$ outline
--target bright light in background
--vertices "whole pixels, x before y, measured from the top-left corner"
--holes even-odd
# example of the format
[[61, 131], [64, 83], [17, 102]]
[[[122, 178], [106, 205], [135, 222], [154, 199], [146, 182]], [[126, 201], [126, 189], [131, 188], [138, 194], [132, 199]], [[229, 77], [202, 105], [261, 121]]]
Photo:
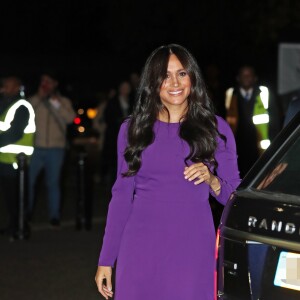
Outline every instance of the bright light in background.
[[97, 109], [93, 108], [89, 108], [87, 111], [87, 115], [89, 119], [94, 119], [96, 117], [97, 113]]
[[230, 106], [231, 102], [234, 89], [232, 86], [230, 89], [229, 87], [226, 91], [225, 96], [226, 94], [225, 102], [225, 106], [227, 110], [231, 107]]
[[77, 130], [79, 130], [77, 131], [81, 133], [85, 132], [85, 127], [81, 126], [79, 126]]
[[269, 91], [267, 87], [263, 86], [259, 86], [259, 87], [261, 91], [260, 96], [263, 103], [265, 109], [268, 109], [269, 103]]
[[79, 117], [75, 117], [73, 121], [75, 123], [73, 124], [79, 125], [81, 123], [81, 119]]
[[266, 139], [265, 140], [261, 140], [260, 143], [261, 149], [265, 149], [264, 150], [268, 148], [269, 147], [271, 143], [270, 140]]
[[84, 113], [84, 109], [80, 108], [81, 109], [77, 109], [79, 110], [77, 111], [79, 115], [83, 115]]

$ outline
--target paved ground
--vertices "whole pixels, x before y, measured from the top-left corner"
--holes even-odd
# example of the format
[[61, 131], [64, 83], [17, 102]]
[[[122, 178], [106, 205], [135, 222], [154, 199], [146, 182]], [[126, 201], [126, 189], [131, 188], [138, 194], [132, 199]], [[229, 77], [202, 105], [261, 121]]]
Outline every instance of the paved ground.
[[98, 293], [94, 282], [94, 278], [101, 241], [101, 237], [103, 233], [103, 222], [99, 222], [94, 225], [93, 231], [75, 231], [73, 225], [63, 225], [61, 229], [55, 231], [42, 226], [33, 230], [31, 239], [27, 241], [8, 242], [7, 239], [1, 238], [0, 241], [1, 257], [0, 278], [0, 300], [35, 299], [47, 300], [90, 299], [102, 299]]
[[[73, 156], [67, 163], [63, 183], [63, 198], [62, 225], [59, 231], [50, 229], [48, 224], [47, 207], [45, 188], [41, 180], [38, 191], [38, 200], [32, 230], [31, 238], [27, 241], [19, 241], [9, 242], [7, 236], [0, 236], [0, 300], [7, 300], [53, 300], [71, 300], [102, 299], [94, 282], [94, 278], [105, 222], [107, 196], [104, 192], [104, 187], [99, 183], [95, 183], [90, 193], [94, 200], [94, 209], [93, 226], [91, 231], [75, 231], [75, 220], [76, 202], [78, 194], [76, 163]], [[7, 218], [2, 200], [0, 202], [0, 228], [4, 225]]]

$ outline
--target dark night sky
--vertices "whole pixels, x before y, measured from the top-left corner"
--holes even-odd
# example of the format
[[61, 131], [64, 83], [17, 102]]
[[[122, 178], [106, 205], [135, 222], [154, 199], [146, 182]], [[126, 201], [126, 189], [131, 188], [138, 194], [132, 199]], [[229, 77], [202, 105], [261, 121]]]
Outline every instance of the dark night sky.
[[225, 84], [232, 84], [237, 67], [244, 62], [254, 63], [260, 76], [267, 83], [276, 84], [277, 47], [279, 42], [284, 41], [299, 42], [300, 16], [300, 0], [266, 0], [262, 1], [248, 0], [241, 1], [229, 0], [192, 1], [188, 0], [158, 1], [111, 0], [99, 1], [21, 1], [1, 1], [1, 15], [0, 22], [2, 30], [0, 57], [0, 75], [13, 74], [21, 76], [27, 84], [29, 91], [33, 89], [40, 73], [45, 68], [51, 67], [57, 69], [65, 83], [72, 83], [74, 90], [73, 97], [91, 99], [95, 91], [106, 89], [117, 84], [120, 79], [125, 78], [131, 71], [140, 70], [151, 51], [159, 45], [173, 42], [182, 44], [192, 51], [203, 68], [210, 63], [217, 63], [221, 68]]

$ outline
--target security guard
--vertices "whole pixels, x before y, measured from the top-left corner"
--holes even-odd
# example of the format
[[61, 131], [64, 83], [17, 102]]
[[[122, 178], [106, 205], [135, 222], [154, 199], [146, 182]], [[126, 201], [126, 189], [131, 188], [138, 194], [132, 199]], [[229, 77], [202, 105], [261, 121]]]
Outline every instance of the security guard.
[[22, 85], [20, 79], [16, 77], [7, 77], [2, 80], [0, 107], [0, 181], [1, 197], [5, 200], [8, 212], [9, 219], [9, 223], [5, 232], [8, 233], [11, 239], [15, 239], [18, 228], [18, 173], [17, 155], [22, 152], [29, 156], [33, 153], [33, 137], [35, 130], [34, 111], [30, 103], [20, 97], [20, 90]]
[[240, 173], [242, 177], [248, 172], [260, 155], [270, 144], [270, 134], [269, 91], [267, 87], [257, 85], [257, 79], [254, 68], [250, 66], [244, 66], [239, 70], [237, 78], [238, 86], [232, 90], [226, 105], [227, 109], [227, 120], [235, 134], [237, 145], [237, 150]]

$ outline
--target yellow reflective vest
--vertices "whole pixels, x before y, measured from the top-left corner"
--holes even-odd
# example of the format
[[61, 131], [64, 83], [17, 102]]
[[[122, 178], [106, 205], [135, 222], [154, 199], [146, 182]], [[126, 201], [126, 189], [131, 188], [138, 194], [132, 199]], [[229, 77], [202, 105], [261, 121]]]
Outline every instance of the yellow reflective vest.
[[[268, 88], [264, 86], [260, 86], [260, 93], [256, 96], [252, 118], [253, 123], [256, 127], [258, 138], [258, 148], [262, 151], [268, 148], [270, 144], [269, 133], [269, 115], [268, 111], [269, 103], [269, 92]], [[233, 88], [229, 88], [226, 92], [227, 121], [230, 125], [234, 133], [238, 123], [239, 114], [238, 116], [237, 101], [233, 94]]]
[[12, 164], [17, 169], [17, 155], [22, 152], [29, 156], [32, 155], [34, 149], [33, 146], [33, 142], [34, 134], [36, 130], [35, 121], [35, 116], [33, 108], [29, 102], [23, 99], [20, 99], [13, 103], [0, 117], [0, 135], [10, 129], [11, 123], [14, 119], [16, 111], [19, 107], [23, 105], [28, 109], [29, 113], [29, 118], [28, 123], [24, 130], [23, 135], [19, 140], [12, 144], [7, 145], [0, 148], [0, 163]]
[[261, 93], [256, 97], [255, 102], [252, 120], [253, 120], [253, 123], [256, 127], [259, 137], [259, 148], [263, 150], [267, 149], [269, 147], [270, 143], [269, 134], [268, 135], [269, 129], [269, 115], [268, 111], [269, 101], [269, 92], [267, 88], [262, 86], [260, 86]]

